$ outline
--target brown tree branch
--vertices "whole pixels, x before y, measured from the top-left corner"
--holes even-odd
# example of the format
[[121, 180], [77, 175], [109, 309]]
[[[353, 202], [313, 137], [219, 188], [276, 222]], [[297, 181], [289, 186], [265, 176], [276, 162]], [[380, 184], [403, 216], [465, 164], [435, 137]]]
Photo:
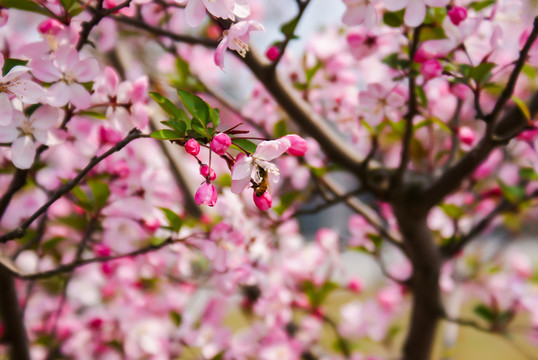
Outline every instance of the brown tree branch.
[[143, 134], [137, 129], [132, 129], [127, 136], [103, 154], [92, 158], [85, 168], [81, 170], [77, 176], [63, 185], [56, 191], [52, 195], [44, 205], [43, 205], [24, 222], [17, 228], [1, 236], [0, 237], [0, 243], [4, 243], [17, 238], [21, 238], [25, 233], [29, 226], [40, 216], [47, 211], [50, 206], [62, 196], [72, 190], [82, 179], [87, 173], [103, 160], [112, 154], [120, 150], [132, 141], [140, 138], [149, 137], [149, 135]]

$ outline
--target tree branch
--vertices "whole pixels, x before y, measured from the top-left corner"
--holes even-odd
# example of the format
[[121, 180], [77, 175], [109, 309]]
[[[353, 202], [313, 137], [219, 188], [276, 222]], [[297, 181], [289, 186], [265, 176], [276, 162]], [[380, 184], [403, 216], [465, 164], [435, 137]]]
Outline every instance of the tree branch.
[[47, 211], [50, 206], [62, 196], [74, 188], [82, 179], [87, 173], [103, 160], [112, 154], [120, 150], [132, 141], [139, 138], [147, 137], [150, 135], [143, 134], [137, 129], [132, 129], [124, 139], [120, 141], [106, 152], [100, 156], [96, 157], [93, 157], [83, 170], [81, 170], [77, 176], [63, 185], [51, 196], [47, 202], [43, 205], [16, 229], [1, 236], [0, 237], [0, 243], [5, 243], [14, 239], [23, 237], [29, 226], [40, 216]]

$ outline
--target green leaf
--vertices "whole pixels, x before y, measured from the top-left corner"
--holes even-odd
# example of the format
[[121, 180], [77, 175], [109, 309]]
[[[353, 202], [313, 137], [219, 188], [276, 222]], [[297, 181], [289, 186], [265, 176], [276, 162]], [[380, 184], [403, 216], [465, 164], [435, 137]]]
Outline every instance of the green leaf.
[[177, 312], [172, 310], [171, 312], [170, 310], [170, 317], [172, 321], [173, 324], [177, 327], [178, 327], [181, 325], [182, 321], [182, 316], [181, 314]]
[[428, 99], [424, 90], [422, 86], [419, 85], [415, 87], [416, 91], [416, 94], [420, 100], [423, 107], [427, 107], [428, 105]]
[[516, 185], [508, 185], [499, 180], [499, 184], [502, 192], [504, 196], [509, 202], [513, 203], [517, 203], [521, 201], [525, 196], [525, 190], [523, 187]]
[[453, 204], [442, 204], [438, 206], [445, 212], [445, 213], [448, 217], [452, 218], [457, 219], [461, 218], [464, 214], [461, 208], [460, 207]]
[[49, 239], [42, 244], [42, 247], [44, 251], [48, 252], [52, 251], [56, 249], [58, 245], [66, 239], [65, 237], [57, 236], [54, 237]]
[[279, 138], [284, 136], [288, 134], [287, 126], [285, 121], [283, 120], [281, 120], [276, 123], [275, 123], [274, 127], [273, 134], [275, 138]]
[[257, 145], [251, 141], [246, 139], [236, 139], [232, 138], [232, 144], [238, 145], [241, 148], [251, 153], [252, 154], [256, 151]]
[[107, 119], [106, 115], [98, 112], [92, 111], [85, 110], [77, 112], [77, 116], [83, 116], [92, 117], [98, 119], [105, 120]]
[[394, 69], [400, 69], [407, 68], [409, 65], [409, 60], [405, 59], [400, 59], [399, 57], [399, 53], [392, 53], [385, 57], [382, 61], [385, 64]]
[[159, 140], [176, 140], [181, 139], [183, 135], [176, 132], [172, 130], [164, 129], [160, 129], [162, 130], [153, 131], [150, 135], [151, 137], [156, 139]]
[[160, 209], [164, 214], [168, 221], [169, 225], [174, 232], [179, 232], [183, 222], [181, 218], [174, 212], [170, 209], [161, 207]]
[[207, 128], [204, 125], [199, 119], [195, 118], [193, 118], [191, 124], [192, 129], [197, 133], [202, 136], [207, 138], [209, 136]]
[[97, 210], [103, 208], [107, 203], [108, 199], [110, 195], [110, 190], [107, 184], [96, 180], [88, 180], [88, 185], [90, 188], [92, 193], [94, 209]]
[[283, 24], [280, 28], [280, 30], [285, 37], [288, 38], [292, 39], [296, 39], [297, 37], [294, 33], [297, 26], [298, 25], [299, 17], [294, 17], [293, 19]]
[[478, 1], [470, 3], [468, 6], [469, 9], [472, 9], [478, 12], [479, 11], [488, 7], [494, 4], [495, 4], [496, 0], [487, 0], [483, 1]]
[[219, 109], [213, 108], [207, 104], [209, 112], [209, 117], [213, 125], [213, 129], [214, 127], [216, 129], [220, 123], [220, 116]]
[[84, 209], [88, 211], [92, 211], [92, 206], [90, 201], [87, 195], [79, 186], [75, 186], [71, 191], [71, 192], [75, 197], [78, 201], [78, 205]]
[[531, 118], [530, 112], [525, 102], [517, 96], [513, 95], [511, 98], [521, 111], [527, 120], [528, 122], [529, 120], [530, 122]]
[[387, 25], [391, 27], [395, 27], [396, 28], [402, 26], [404, 22], [404, 10], [399, 10], [401, 11], [393, 12], [385, 12], [383, 16], [383, 22]]
[[305, 75], [307, 84], [310, 84], [311, 81], [314, 76], [317, 72], [322, 66], [323, 65], [321, 61], [318, 61], [315, 66], [314, 66], [311, 68], [305, 70]]
[[488, 322], [492, 322], [495, 318], [495, 312], [484, 304], [478, 304], [473, 310], [474, 313], [482, 318]]
[[23, 60], [19, 59], [7, 58], [9, 59], [5, 59], [4, 65], [2, 69], [2, 73], [4, 77], [13, 67], [18, 66], [25, 66], [28, 62], [28, 60]]
[[179, 119], [181, 118], [181, 115], [179, 109], [169, 100], [163, 96], [158, 93], [154, 92], [150, 92], [149, 94], [152, 99], [170, 116], [174, 118]]
[[0, 5], [6, 8], [12, 8], [32, 12], [47, 16], [47, 17], [51, 17], [55, 18], [57, 16], [53, 12], [41, 6], [35, 2], [30, 0], [0, 0]]
[[85, 8], [81, 6], [78, 3], [69, 10], [69, 17], [71, 18], [75, 17], [80, 14], [85, 10]]
[[66, 10], [72, 9], [71, 8], [75, 2], [75, 0], [60, 0], [60, 2], [62, 6]]
[[482, 63], [472, 68], [471, 68], [469, 76], [477, 82], [477, 83], [481, 83], [486, 81], [491, 75], [491, 70], [495, 67], [494, 63], [485, 62], [487, 63]]
[[178, 121], [178, 120], [174, 118], [170, 118], [169, 120], [165, 121], [161, 121], [161, 123], [169, 127], [177, 133], [182, 135], [183, 137], [187, 129], [187, 124], [183, 121]]
[[195, 95], [185, 91], [178, 89], [177, 92], [180, 99], [183, 104], [189, 113], [199, 120], [203, 123], [206, 128], [210, 120], [209, 116], [209, 110], [210, 106], [204, 101], [199, 97]]
[[536, 173], [534, 169], [529, 167], [524, 167], [526, 168], [521, 168], [519, 171], [519, 177], [525, 180], [529, 181], [534, 180], [538, 180], [538, 173]]

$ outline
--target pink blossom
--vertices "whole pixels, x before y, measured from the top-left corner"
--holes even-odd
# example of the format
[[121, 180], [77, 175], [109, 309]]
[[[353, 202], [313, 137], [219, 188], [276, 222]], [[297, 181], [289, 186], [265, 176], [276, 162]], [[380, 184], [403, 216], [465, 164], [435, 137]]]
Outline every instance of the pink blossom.
[[209, 177], [209, 180], [212, 181], [216, 179], [216, 174], [214, 170], [208, 167], [210, 166], [207, 165], [202, 165], [200, 168], [200, 174], [205, 178]]
[[246, 53], [249, 49], [248, 43], [249, 41], [251, 31], [264, 31], [263, 25], [256, 21], [249, 20], [239, 22], [232, 25], [229, 30], [225, 30], [223, 33], [223, 37], [216, 50], [214, 56], [215, 65], [216, 64], [224, 70], [224, 55], [227, 48], [238, 52], [240, 56], [245, 57]]
[[274, 45], [268, 48], [265, 55], [270, 61], [274, 61], [279, 57], [280, 53], [280, 51], [278, 47]]
[[8, 9], [4, 8], [3, 8], [1, 9], [0, 10], [0, 27], [3, 27], [8, 22], [9, 18], [9, 13]]
[[198, 189], [195, 195], [195, 202], [199, 205], [207, 205], [212, 207], [216, 204], [217, 200], [217, 191], [214, 185], [210, 183], [204, 182]]
[[426, 15], [426, 5], [434, 7], [442, 7], [446, 6], [449, 2], [449, 0], [384, 0], [385, 5], [389, 11], [396, 11], [405, 8], [404, 21], [407, 26], [415, 27], [419, 25], [423, 22]]
[[235, 4], [235, 0], [189, 0], [185, 8], [185, 19], [188, 25], [192, 27], [197, 27], [202, 21], [205, 16], [206, 11], [218, 18], [234, 20], [234, 15], [233, 13]]
[[343, 0], [346, 6], [346, 11], [341, 19], [343, 23], [349, 26], [361, 25], [362, 24], [368, 29], [370, 29], [377, 24], [377, 14], [374, 6], [370, 0]]
[[471, 145], [473, 144], [476, 137], [474, 131], [470, 128], [466, 126], [461, 126], [458, 130], [458, 136], [461, 142], [466, 145]]
[[22, 112], [15, 110], [13, 112], [13, 120], [8, 126], [0, 127], [0, 142], [11, 143], [12, 161], [17, 168], [24, 169], [30, 168], [34, 160], [36, 149], [35, 140], [42, 144], [50, 146], [61, 143], [65, 138], [65, 132], [55, 129], [59, 119], [60, 111], [47, 105], [40, 106], [28, 119]]
[[441, 64], [438, 60], [434, 59], [430, 59], [423, 62], [421, 66], [420, 71], [426, 81], [432, 79], [441, 75], [443, 70], [443, 68]]
[[226, 134], [224, 133], [220, 133], [215, 136], [211, 142], [211, 150], [217, 154], [223, 156], [221, 155], [225, 155], [232, 142], [230, 137]]
[[370, 125], [375, 126], [381, 123], [381, 121], [385, 118], [395, 121], [399, 115], [397, 109], [405, 104], [405, 99], [399, 94], [394, 91], [386, 89], [382, 84], [376, 83], [368, 85], [366, 90], [359, 93], [359, 103], [365, 119]]
[[353, 292], [358, 293], [360, 293], [362, 290], [364, 286], [362, 282], [359, 278], [353, 278], [348, 281], [347, 288]]
[[53, 106], [60, 107], [65, 105], [69, 102], [81, 109], [85, 109], [91, 106], [91, 95], [80, 83], [93, 81], [99, 72], [99, 64], [95, 58], [91, 58], [80, 60], [79, 54], [73, 46], [65, 44], [59, 47], [54, 53], [54, 57], [47, 59], [36, 59], [31, 61], [30, 67], [35, 77], [44, 82], [55, 82], [48, 90], [47, 99], [48, 103]]
[[281, 139], [261, 142], [257, 147], [255, 153], [250, 156], [246, 156], [242, 153], [237, 156], [236, 161], [232, 169], [232, 178], [231, 191], [237, 194], [241, 193], [249, 184], [251, 180], [260, 185], [263, 177], [262, 170], [268, 177], [269, 184], [276, 184], [279, 179], [279, 171], [275, 164], [268, 162], [280, 156], [287, 151], [290, 146], [289, 140], [282, 138]]
[[[4, 76], [0, 80], [0, 126], [5, 126], [10, 123], [13, 115], [13, 109], [11, 99], [14, 95], [24, 103], [29, 104], [33, 104], [39, 101], [40, 98], [45, 95], [45, 90], [31, 80], [25, 79], [21, 79], [19, 78], [29, 71], [29, 68], [22, 66], [15, 66]], [[0, 70], [4, 65], [4, 58], [2, 54], [0, 54]]]
[[254, 193], [253, 191], [253, 199], [256, 206], [256, 207], [262, 211], [265, 211], [272, 207], [272, 197], [268, 191], [265, 191], [261, 196], [257, 196], [255, 191]]
[[185, 144], [185, 149], [187, 153], [194, 156], [198, 155], [200, 151], [200, 145], [196, 140], [191, 138]]
[[287, 151], [288, 154], [295, 156], [304, 156], [306, 153], [308, 148], [308, 144], [305, 139], [304, 140], [301, 136], [294, 134], [290, 134], [283, 137], [286, 139], [290, 142], [290, 146]]
[[457, 26], [464, 20], [467, 18], [467, 9], [464, 7], [459, 6], [455, 6], [448, 11], [448, 15], [453, 24]]

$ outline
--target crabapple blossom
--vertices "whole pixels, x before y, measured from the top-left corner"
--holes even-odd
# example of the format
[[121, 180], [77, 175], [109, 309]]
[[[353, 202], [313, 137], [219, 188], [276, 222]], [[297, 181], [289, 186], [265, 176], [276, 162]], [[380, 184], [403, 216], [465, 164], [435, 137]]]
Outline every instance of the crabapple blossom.
[[200, 173], [204, 178], [208, 178], [209, 176], [209, 180], [212, 181], [216, 179], [216, 172], [207, 165], [202, 165], [200, 168]]
[[236, 161], [232, 169], [232, 181], [231, 188], [232, 192], [239, 194], [247, 187], [251, 180], [258, 184], [262, 183], [262, 175], [260, 169], [265, 173], [270, 184], [276, 184], [279, 179], [279, 171], [276, 165], [269, 162], [280, 156], [290, 148], [290, 141], [282, 137], [281, 139], [261, 142], [258, 146], [254, 154], [247, 156], [241, 153], [237, 156]]
[[213, 139], [210, 146], [212, 151], [219, 155], [225, 155], [232, 142], [230, 137], [227, 134], [223, 133], [218, 133]]
[[94, 58], [89, 58], [81, 60], [78, 52], [73, 46], [66, 44], [59, 47], [50, 58], [33, 59], [29, 65], [33, 75], [38, 79], [45, 82], [53, 82], [47, 92], [47, 101], [50, 105], [58, 107], [63, 106], [69, 102], [81, 109], [85, 109], [91, 106], [91, 96], [81, 83], [89, 82], [95, 80], [99, 72], [99, 62]]
[[227, 30], [223, 31], [223, 37], [215, 51], [214, 58], [214, 63], [224, 71], [224, 56], [226, 49], [237, 51], [241, 57], [245, 57], [246, 53], [249, 49], [248, 45], [251, 31], [264, 31], [263, 25], [256, 21], [252, 20], [248, 20], [246, 21], [242, 21], [234, 24]]
[[446, 6], [449, 2], [449, 0], [384, 0], [384, 3], [388, 10], [392, 11], [396, 11], [405, 8], [404, 20], [406, 25], [413, 27], [416, 27], [421, 24], [424, 20], [426, 13], [426, 5], [433, 7], [442, 7]]
[[361, 25], [362, 23], [367, 29], [371, 29], [377, 22], [377, 14], [376, 10], [374, 6], [370, 0], [343, 0], [346, 7], [346, 11], [342, 18], [342, 22], [349, 26]]
[[192, 27], [197, 27], [202, 21], [205, 16], [206, 11], [218, 18], [235, 20], [234, 14], [235, 0], [189, 0], [185, 8], [185, 19], [188, 25]]
[[12, 122], [6, 126], [0, 127], [0, 142], [11, 143], [12, 160], [14, 165], [18, 168], [23, 169], [28, 169], [33, 164], [36, 152], [36, 141], [44, 145], [51, 146], [59, 144], [65, 139], [65, 135], [64, 131], [56, 129], [60, 114], [58, 109], [47, 105], [43, 105], [36, 110], [29, 118], [18, 110], [14, 110]]
[[262, 211], [265, 211], [272, 207], [272, 197], [268, 191], [265, 191], [262, 195], [258, 196], [255, 191], [254, 193], [253, 191], [253, 200], [256, 207]]
[[462, 21], [466, 19], [467, 15], [467, 10], [465, 7], [457, 6], [453, 6], [447, 13], [450, 18], [450, 19], [454, 25], [458, 26]]
[[185, 149], [187, 153], [194, 156], [198, 155], [200, 151], [200, 144], [194, 139], [189, 139], [185, 144]]
[[359, 92], [359, 102], [363, 112], [365, 120], [371, 125], [374, 126], [380, 124], [383, 119], [386, 118], [393, 120], [397, 119], [399, 113], [398, 108], [405, 104], [405, 99], [395, 91], [387, 88], [383, 85], [378, 83], [368, 84], [367, 90]]
[[217, 191], [214, 185], [210, 183], [205, 182], [197, 189], [195, 196], [195, 202], [199, 205], [207, 205], [211, 207], [215, 206], [217, 200], [218, 194], [217, 196]]
[[274, 45], [268, 48], [265, 54], [267, 58], [271, 61], [275, 61], [279, 56], [280, 55], [280, 51], [278, 47]]
[[430, 59], [423, 62], [421, 66], [420, 71], [426, 81], [437, 77], [441, 75], [443, 69], [441, 64], [438, 60], [434, 59]]
[[307, 141], [298, 135], [294, 134], [283, 136], [285, 140], [286, 139], [290, 142], [290, 146], [287, 151], [288, 154], [295, 156], [303, 156], [307, 153], [308, 145]]
[[[28, 72], [29, 68], [22, 66], [15, 66], [5, 75], [0, 80], [0, 126], [4, 126], [9, 125], [13, 116], [13, 106], [11, 100], [14, 97], [19, 98], [23, 103], [30, 104], [37, 103], [45, 94], [45, 90], [31, 80], [24, 78], [24, 74]], [[5, 63], [4, 56], [0, 53], [0, 68], [3, 68]]]

